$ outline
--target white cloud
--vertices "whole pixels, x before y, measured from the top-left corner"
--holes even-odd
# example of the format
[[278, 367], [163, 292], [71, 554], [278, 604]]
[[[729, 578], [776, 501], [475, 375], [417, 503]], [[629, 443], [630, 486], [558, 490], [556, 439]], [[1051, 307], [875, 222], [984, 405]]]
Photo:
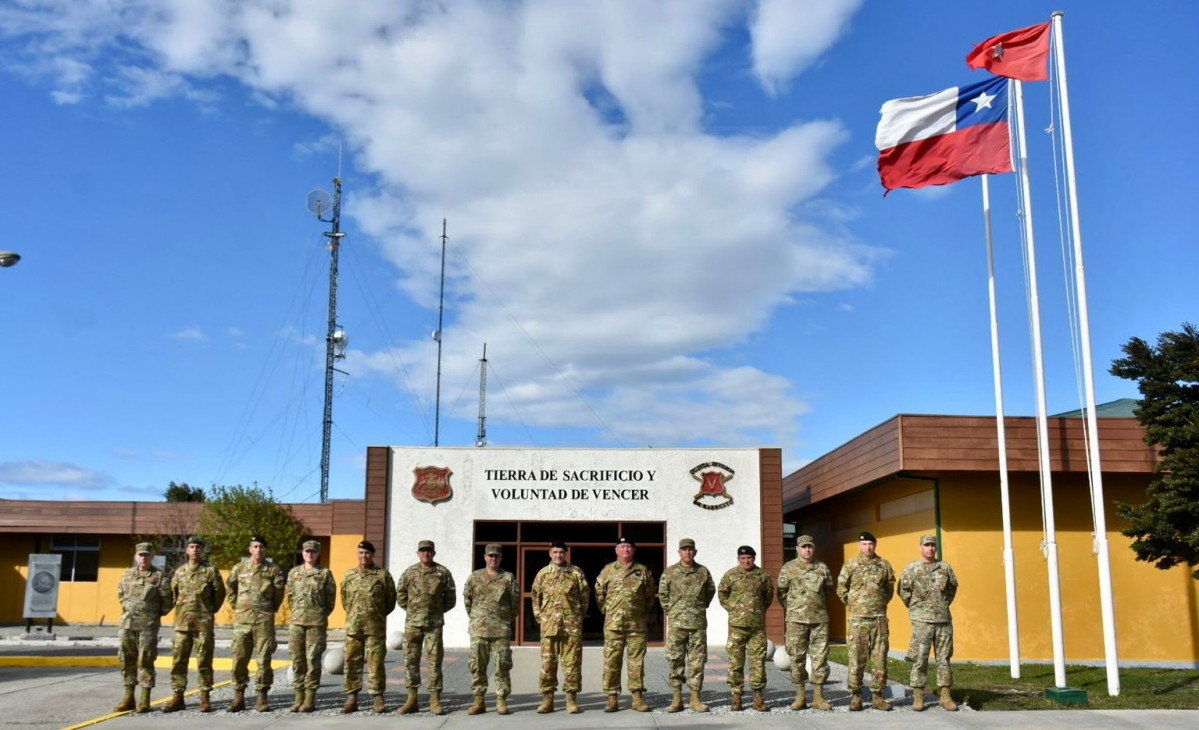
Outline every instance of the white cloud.
[[207, 336], [200, 327], [191, 326], [177, 331], [168, 335], [173, 339], [187, 341], [202, 341], [207, 340]]
[[45, 460], [22, 460], [19, 461], [0, 462], [0, 484], [25, 486], [52, 487], [69, 487], [77, 489], [102, 489], [112, 484], [111, 477], [102, 472], [69, 463]]
[[862, 0], [819, 0], [815, 2], [797, 2], [793, 0], [760, 0], [750, 26], [754, 72], [763, 88], [772, 95], [780, 94], [789, 81], [817, 61], [845, 32], [853, 15], [862, 4]]

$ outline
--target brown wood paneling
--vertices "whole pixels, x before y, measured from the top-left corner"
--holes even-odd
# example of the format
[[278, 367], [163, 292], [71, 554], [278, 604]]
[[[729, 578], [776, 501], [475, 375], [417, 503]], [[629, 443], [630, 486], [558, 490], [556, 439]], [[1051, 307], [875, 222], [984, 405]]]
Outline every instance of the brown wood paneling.
[[367, 448], [367, 462], [365, 491], [363, 532], [365, 539], [371, 541], [376, 549], [376, 562], [386, 566], [386, 522], [388, 510], [388, 497], [391, 466], [391, 447], [372, 446]]
[[785, 511], [789, 512], [808, 504], [814, 503], [898, 471], [901, 460], [899, 442], [899, 417], [895, 417], [875, 427], [791, 474], [783, 481], [783, 499]]
[[[759, 449], [760, 497], [761, 565], [772, 577], [777, 575], [784, 562], [783, 515], [782, 456], [781, 448]], [[780, 645], [784, 642], [785, 615], [781, 606], [775, 601], [768, 610], [766, 618], [767, 636]]]
[[333, 512], [332, 521], [332, 534], [339, 535], [351, 534], [358, 535], [364, 535], [365, 515], [365, 500], [336, 500], [331, 503]]
[[[199, 503], [138, 502], [90, 502], [5, 500], [0, 503], [0, 532], [15, 533], [84, 534], [186, 534], [195, 532], [203, 505]], [[332, 535], [332, 504], [287, 504], [311, 535], [324, 536]]]

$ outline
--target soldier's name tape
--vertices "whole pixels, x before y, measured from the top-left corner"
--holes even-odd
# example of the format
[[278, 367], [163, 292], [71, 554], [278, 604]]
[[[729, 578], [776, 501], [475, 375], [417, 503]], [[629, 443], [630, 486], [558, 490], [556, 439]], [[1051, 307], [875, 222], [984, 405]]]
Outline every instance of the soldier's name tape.
[[[119, 667], [123, 665], [117, 657], [107, 656], [0, 656], [0, 667]], [[213, 658], [213, 670], [229, 671], [233, 668], [233, 658]], [[161, 669], [171, 669], [173, 665], [171, 656], [159, 656], [155, 661], [155, 667]], [[272, 659], [272, 668], [276, 669], [285, 668], [291, 664], [290, 659]], [[249, 666], [250, 671], [257, 671], [257, 660], [251, 659]], [[192, 657], [189, 661], [189, 669], [197, 669], [196, 659]]]

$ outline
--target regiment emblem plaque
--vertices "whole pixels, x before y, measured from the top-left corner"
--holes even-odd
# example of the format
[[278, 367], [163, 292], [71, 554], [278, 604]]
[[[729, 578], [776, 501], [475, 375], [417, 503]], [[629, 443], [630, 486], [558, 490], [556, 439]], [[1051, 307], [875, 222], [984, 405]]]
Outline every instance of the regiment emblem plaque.
[[693, 504], [704, 509], [711, 510], [723, 509], [733, 504], [734, 500], [727, 488], [727, 483], [733, 479], [735, 474], [734, 470], [726, 465], [716, 462], [707, 462], [694, 467], [690, 472], [691, 476], [700, 483], [700, 491], [693, 496]]
[[453, 492], [450, 483], [451, 469], [447, 467], [429, 467], [414, 467], [415, 480], [412, 489], [412, 493], [415, 499], [433, 504], [451, 499]]

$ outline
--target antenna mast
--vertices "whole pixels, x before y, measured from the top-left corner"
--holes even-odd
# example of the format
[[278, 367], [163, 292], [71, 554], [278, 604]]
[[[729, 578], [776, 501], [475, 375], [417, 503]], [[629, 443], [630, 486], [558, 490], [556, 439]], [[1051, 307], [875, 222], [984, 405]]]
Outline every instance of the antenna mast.
[[486, 350], [486, 343], [484, 343], [483, 350], [483, 355], [480, 361], [480, 385], [479, 404], [478, 431], [475, 444], [478, 448], [486, 446], [486, 432], [485, 425], [486, 417], [485, 412], [486, 390], [486, 381], [487, 377], [486, 372], [487, 365]]
[[443, 219], [443, 232], [441, 238], [442, 247], [441, 254], [441, 276], [439, 302], [438, 328], [434, 333], [434, 338], [437, 343], [438, 351], [436, 381], [435, 417], [435, 432], [434, 447], [439, 446], [440, 402], [441, 369], [442, 361], [442, 335], [444, 303], [445, 267], [447, 237], [446, 232], [446, 219]]

